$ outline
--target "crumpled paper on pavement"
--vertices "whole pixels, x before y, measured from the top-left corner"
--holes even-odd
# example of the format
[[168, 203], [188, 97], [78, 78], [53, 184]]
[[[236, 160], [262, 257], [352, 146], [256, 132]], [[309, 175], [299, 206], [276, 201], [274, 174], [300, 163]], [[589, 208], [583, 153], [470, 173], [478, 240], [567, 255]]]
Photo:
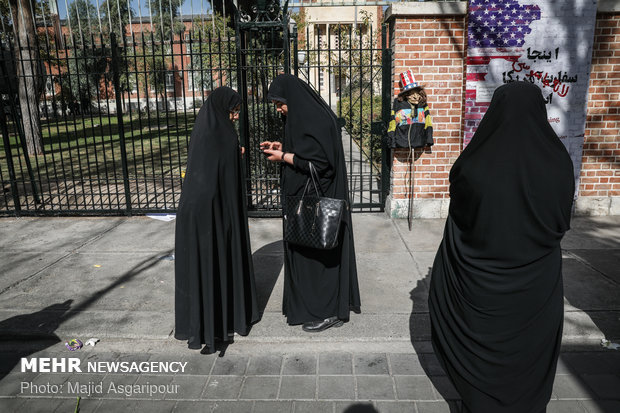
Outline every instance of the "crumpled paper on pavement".
[[151, 214], [147, 214], [146, 216], [152, 219], [168, 222], [172, 221], [176, 218], [176, 214], [155, 213]]
[[614, 350], [616, 350], [620, 349], [620, 344], [614, 343], [608, 340], [604, 339], [601, 340], [601, 345], [602, 347]]

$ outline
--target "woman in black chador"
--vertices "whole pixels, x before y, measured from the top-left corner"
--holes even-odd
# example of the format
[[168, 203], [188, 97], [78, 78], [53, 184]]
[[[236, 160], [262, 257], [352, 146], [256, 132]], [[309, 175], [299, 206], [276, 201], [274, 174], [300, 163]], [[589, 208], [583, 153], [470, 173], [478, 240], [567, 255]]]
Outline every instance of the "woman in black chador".
[[[346, 168], [340, 130], [333, 112], [324, 102], [306, 83], [291, 75], [278, 75], [269, 87], [268, 98], [276, 103], [277, 109], [285, 119], [285, 133], [284, 142], [262, 142], [261, 146], [269, 160], [282, 162], [281, 187], [283, 203], [288, 195], [301, 195], [309, 175], [309, 161], [313, 164], [318, 172], [320, 185], [326, 197], [349, 200]], [[343, 219], [338, 246], [330, 250], [320, 250], [284, 243], [285, 253], [285, 270], [283, 312], [290, 325], [303, 324], [304, 331], [319, 332], [333, 326], [341, 326], [344, 321], [348, 321], [350, 310], [360, 312], [360, 302], [350, 210], [346, 209]]]
[[191, 136], [189, 147], [187, 169], [176, 220], [175, 253], [175, 338], [188, 341], [189, 348], [200, 349], [202, 344], [206, 344], [205, 352], [216, 352], [216, 341], [231, 342], [234, 332], [244, 335], [249, 334], [250, 326], [259, 319], [246, 211], [243, 190], [239, 142], [232, 122], [238, 118], [241, 96], [229, 87], [220, 87], [213, 91], [199, 112]]
[[463, 400], [464, 411], [476, 413], [543, 413], [550, 398], [562, 336], [563, 310], [562, 257], [560, 241], [569, 227], [574, 190], [573, 166], [568, 152], [547, 121], [545, 103], [539, 88], [527, 82], [514, 82], [500, 87], [495, 91], [491, 103], [472, 140], [452, 167], [450, 174], [450, 190], [451, 202], [443, 239], [433, 265], [429, 301], [433, 345], [438, 358]]

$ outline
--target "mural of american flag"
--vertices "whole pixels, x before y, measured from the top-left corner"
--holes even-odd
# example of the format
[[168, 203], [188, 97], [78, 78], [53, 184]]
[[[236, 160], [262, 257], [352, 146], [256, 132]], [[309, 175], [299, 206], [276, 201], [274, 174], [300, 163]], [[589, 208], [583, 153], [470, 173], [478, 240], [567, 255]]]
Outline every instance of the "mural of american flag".
[[521, 5], [515, 0], [502, 1], [486, 0], [471, 0], [469, 8], [468, 47], [473, 48], [481, 47], [485, 48], [508, 47], [517, 47], [523, 45], [525, 36], [531, 32], [529, 25], [532, 21], [540, 19], [540, 8], [536, 5]]
[[468, 14], [468, 45], [467, 68], [466, 101], [464, 147], [468, 144], [488, 107], [488, 102], [481, 102], [477, 97], [477, 82], [485, 82], [490, 62], [495, 59], [501, 59], [515, 63], [524, 53], [525, 36], [531, 33], [530, 23], [541, 19], [541, 11], [539, 5], [522, 5], [516, 0], [470, 0]]

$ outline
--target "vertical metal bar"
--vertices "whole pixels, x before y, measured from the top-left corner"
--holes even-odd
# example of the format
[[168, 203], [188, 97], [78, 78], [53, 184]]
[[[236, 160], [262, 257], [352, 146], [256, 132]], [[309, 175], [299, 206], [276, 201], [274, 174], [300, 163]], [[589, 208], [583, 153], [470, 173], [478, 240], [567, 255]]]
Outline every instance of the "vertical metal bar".
[[[12, 196], [13, 196], [14, 207], [16, 216], [21, 216], [21, 209], [20, 200], [12, 154], [9, 136], [9, 132], [6, 121], [6, 117], [4, 107], [4, 100], [0, 98], [0, 127], [2, 131], [4, 150], [7, 162]], [[0, 78], [9, 79], [9, 75], [6, 69], [4, 59], [1, 59], [2, 64], [0, 66], [0, 70], [2, 71], [2, 75]], [[4, 49], [0, 42], [0, 50], [4, 51]]]
[[383, 23], [382, 28], [382, 120], [384, 125], [384, 135], [382, 141], [382, 161], [381, 184], [381, 209], [384, 210], [389, 187], [389, 182], [391, 167], [391, 151], [388, 147], [386, 138], [387, 126], [390, 120], [392, 83], [391, 51], [388, 47], [387, 31], [388, 25]]
[[[359, 69], [359, 187], [358, 191], [359, 195], [360, 203], [364, 203], [363, 193], [364, 194], [363, 172], [364, 158], [364, 131], [363, 124], [365, 120], [363, 115], [364, 101], [364, 92], [363, 88], [364, 78], [363, 67], [364, 63], [363, 54], [363, 37], [362, 32], [364, 26], [360, 25], [358, 34], [359, 36], [358, 43], [359, 41], [359, 63], [358, 61]], [[357, 20], [357, 13], [356, 18]]]
[[[127, 81], [126, 86], [122, 90], [123, 95], [126, 90], [128, 98], [127, 111], [129, 119], [129, 128], [131, 136], [131, 158], [133, 162], [132, 168], [133, 174], [135, 177], [134, 182], [136, 182], [135, 188], [135, 192], [138, 209], [140, 209], [139, 196], [139, 187], [137, 184], [137, 168], [138, 170], [136, 155], [136, 146], [135, 144], [136, 138], [134, 134], [133, 113], [131, 102], [131, 91], [130, 86], [131, 72], [129, 68], [129, 63], [130, 57], [126, 54], [129, 49], [127, 42], [128, 36], [122, 36], [123, 45], [122, 49], [124, 66], [122, 69], [126, 74], [125, 80]], [[135, 45], [133, 31], [130, 36], [132, 42], [132, 46], [135, 55]], [[133, 206], [133, 202], [130, 197], [130, 201], [132, 205], [134, 212], [136, 208]], [[134, 189], [130, 192], [134, 195]], [[122, 96], [123, 101], [124, 103], [124, 96]], [[129, 162], [129, 155], [128, 160]]]
[[127, 215], [131, 215], [132, 206], [131, 203], [131, 197], [129, 183], [127, 160], [127, 156], [125, 144], [125, 138], [123, 122], [122, 104], [121, 103], [122, 95], [120, 89], [118, 55], [118, 47], [116, 41], [116, 36], [112, 32], [111, 37], [113, 82], [115, 94], [117, 116], [118, 122], [122, 166], [126, 205], [126, 211]]
[[298, 30], [297, 26], [295, 26], [293, 32], [292, 39], [293, 37], [294, 53], [293, 59], [294, 65], [294, 74], [297, 78], [298, 76], [298, 68], [299, 64], [298, 59]]
[[[184, 46], [187, 50], [187, 44], [184, 39], [180, 39], [180, 54], [182, 81], [182, 92], [184, 116], [185, 130], [183, 134], [185, 137], [185, 146], [187, 149], [187, 139], [189, 128], [188, 123], [186, 84], [189, 86], [189, 80], [187, 76], [188, 72], [186, 68], [183, 50]], [[183, 167], [181, 154], [182, 152], [180, 142], [181, 137], [177, 134], [177, 158], [178, 166], [177, 164], [178, 181], [182, 189], [182, 180], [181, 175]], [[192, 39], [192, 32], [188, 30], [190, 50], [191, 49]], [[173, 199], [173, 205], [172, 209], [176, 211], [176, 204]], [[190, 69], [189, 73], [192, 78], [192, 86], [193, 84], [193, 73]], [[173, 176], [173, 185], [176, 180]], [[191, 53], [190, 55], [190, 67], [191, 65]], [[177, 129], [180, 127], [177, 121]], [[193, 106], [193, 96], [192, 98], [192, 108]]]

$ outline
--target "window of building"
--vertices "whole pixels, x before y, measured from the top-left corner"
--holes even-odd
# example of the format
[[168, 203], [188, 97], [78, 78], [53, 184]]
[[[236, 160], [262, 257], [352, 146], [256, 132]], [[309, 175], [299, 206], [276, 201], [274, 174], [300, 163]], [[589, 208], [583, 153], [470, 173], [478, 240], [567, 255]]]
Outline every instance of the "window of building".
[[166, 72], [165, 77], [165, 83], [166, 91], [170, 92], [175, 90], [174, 89], [175, 87], [174, 72], [168, 71], [170, 72]]
[[53, 80], [52, 76], [46, 76], [45, 88], [45, 92], [47, 96], [54, 96], [55, 94], [55, 89]]

